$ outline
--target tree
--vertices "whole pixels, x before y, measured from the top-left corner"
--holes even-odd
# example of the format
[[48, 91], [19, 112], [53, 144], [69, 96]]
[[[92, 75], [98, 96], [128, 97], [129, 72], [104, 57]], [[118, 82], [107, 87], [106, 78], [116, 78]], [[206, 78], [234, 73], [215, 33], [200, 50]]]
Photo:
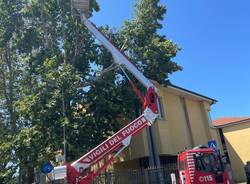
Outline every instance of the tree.
[[179, 47], [163, 35], [160, 35], [158, 32], [163, 26], [161, 22], [163, 19], [166, 12], [166, 7], [159, 4], [160, 0], [138, 0], [135, 6], [135, 16], [131, 21], [126, 21], [120, 33], [123, 38], [125, 45], [130, 57], [136, 64], [144, 73], [147, 77], [153, 80], [157, 81], [161, 84], [167, 84], [169, 79], [168, 80], [168, 75], [173, 73], [182, 69], [179, 65], [172, 60], [176, 55], [179, 49]]
[[[18, 42], [19, 46], [19, 53], [23, 60], [23, 73], [21, 89], [21, 96], [16, 104], [21, 119], [22, 129], [15, 138], [15, 155], [19, 160], [20, 175], [22, 183], [32, 183], [34, 180], [34, 175], [35, 171], [40, 169], [41, 162], [49, 161], [55, 161], [55, 152], [62, 150], [62, 146], [63, 134], [62, 127], [67, 125], [67, 139], [73, 140], [74, 150], [77, 150], [76, 146], [75, 138], [80, 137], [78, 132], [79, 130], [75, 116], [78, 104], [80, 104], [83, 92], [78, 89], [82, 86], [81, 81], [84, 81], [89, 72], [89, 65], [95, 57], [95, 51], [96, 47], [94, 41], [84, 27], [75, 20], [71, 15], [70, 8], [70, 4], [56, 1], [33, 1], [25, 6], [23, 17], [26, 25]], [[75, 154], [71, 154], [71, 143], [69, 140], [68, 145], [68, 159]], [[79, 150], [84, 150], [81, 146], [85, 143], [81, 141]], [[85, 122], [84, 117], [77, 117], [82, 121]]]
[[[96, 47], [94, 41], [84, 27], [75, 20], [71, 15], [70, 8], [70, 4], [63, 2], [58, 4], [57, 1], [30, 1], [26, 2], [18, 1], [1, 1], [1, 33], [0, 37], [1, 45], [1, 86], [1, 103], [0, 116], [1, 122], [0, 131], [4, 133], [0, 141], [1, 147], [1, 165], [0, 180], [9, 183], [16, 177], [19, 170], [20, 183], [33, 183], [35, 170], [39, 168], [41, 163], [47, 160], [55, 161], [55, 152], [62, 149], [62, 126], [64, 126], [66, 118], [71, 124], [67, 127], [72, 129], [68, 135], [68, 138], [74, 136], [75, 119], [76, 107], [81, 100], [83, 92], [79, 92], [78, 88], [82, 86], [81, 81], [89, 74], [89, 64], [94, 61]], [[65, 101], [65, 115], [63, 112], [62, 101]], [[98, 8], [97, 3], [92, 3], [94, 9]], [[83, 120], [83, 116], [79, 119]], [[81, 142], [81, 146], [85, 142]]]
[[[105, 69], [114, 62], [110, 53], [101, 45], [97, 43], [95, 39], [71, 12], [70, 1], [61, 0], [57, 1], [41, 0], [28, 1], [16, 0], [12, 1], [0, 0], [0, 106], [0, 132], [2, 136], [0, 140], [0, 183], [17, 183], [17, 176], [19, 176], [19, 183], [33, 183], [35, 174], [42, 162], [51, 161], [56, 164], [55, 153], [62, 149], [63, 131], [65, 125], [67, 132], [67, 161], [75, 160], [120, 128], [119, 120], [125, 118], [133, 119], [139, 114], [140, 102], [131, 89], [123, 73], [117, 68], [100, 77], [98, 81], [91, 78], [98, 76], [99, 71]], [[101, 28], [115, 44], [119, 48], [123, 47], [125, 51], [136, 65], [144, 72], [146, 76], [163, 84], [168, 84], [168, 74], [182, 69], [172, 59], [178, 51], [178, 47], [164, 36], [158, 35], [158, 30], [162, 27], [161, 22], [166, 11], [165, 7], [159, 5], [159, 0], [139, 0], [135, 7], [135, 16], [131, 21], [126, 21], [121, 30], [116, 31], [106, 26]], [[91, 12], [99, 10], [98, 4], [93, 0], [91, 4]], [[88, 83], [88, 87], [83, 89], [84, 83]]]
[[15, 104], [18, 99], [20, 94], [19, 87], [21, 75], [20, 67], [21, 67], [20, 59], [17, 53], [16, 40], [18, 37], [22, 28], [23, 22], [21, 18], [22, 14], [21, 10], [22, 8], [23, 2], [18, 0], [8, 1], [1, 0], [0, 3], [0, 130], [1, 134], [0, 145], [0, 183], [16, 183], [15, 176], [16, 171], [18, 167], [17, 164], [18, 160], [15, 156], [15, 154], [12, 143], [14, 137], [19, 130], [18, 122], [19, 120], [18, 113], [15, 107]]

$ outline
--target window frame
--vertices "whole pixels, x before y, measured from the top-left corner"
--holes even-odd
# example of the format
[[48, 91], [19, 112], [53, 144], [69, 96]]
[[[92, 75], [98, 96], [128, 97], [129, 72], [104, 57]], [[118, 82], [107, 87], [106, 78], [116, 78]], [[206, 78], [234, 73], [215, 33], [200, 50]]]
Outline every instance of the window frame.
[[166, 119], [165, 118], [165, 114], [163, 102], [163, 98], [160, 96], [158, 96], [157, 102], [158, 112], [159, 110], [159, 115], [157, 119], [162, 120]]

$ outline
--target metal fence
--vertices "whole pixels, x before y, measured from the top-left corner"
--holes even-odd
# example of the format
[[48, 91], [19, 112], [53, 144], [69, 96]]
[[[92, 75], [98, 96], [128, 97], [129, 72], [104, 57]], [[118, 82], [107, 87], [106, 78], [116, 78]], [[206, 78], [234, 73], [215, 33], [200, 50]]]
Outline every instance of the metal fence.
[[[174, 174], [176, 179], [176, 184], [179, 184], [178, 173], [176, 164], [168, 164], [168, 165], [158, 168], [151, 168], [135, 170], [129, 170], [117, 172], [116, 171], [112, 172], [106, 172], [102, 174], [97, 178], [93, 181], [93, 184], [172, 184], [171, 175], [172, 174]], [[36, 184], [64, 184], [67, 182], [63, 180], [51, 181], [47, 180], [45, 175], [40, 172], [36, 174]]]
[[103, 174], [102, 174], [92, 183], [95, 184], [144, 184], [171, 184], [172, 182], [171, 178], [171, 174], [174, 174], [177, 182], [176, 183], [178, 184], [178, 175], [177, 168], [176, 164], [169, 164], [165, 166], [158, 168], [151, 168], [139, 170], [131, 170], [119, 172], [107, 172]]

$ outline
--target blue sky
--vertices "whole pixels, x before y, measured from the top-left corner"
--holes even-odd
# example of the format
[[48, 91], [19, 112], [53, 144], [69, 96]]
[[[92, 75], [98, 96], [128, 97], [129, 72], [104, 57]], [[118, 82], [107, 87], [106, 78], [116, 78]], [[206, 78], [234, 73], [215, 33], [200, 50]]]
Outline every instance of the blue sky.
[[[163, 23], [164, 28], [158, 32], [160, 32], [176, 43], [182, 48], [175, 60], [178, 63], [185, 69], [182, 72], [174, 73], [170, 78], [173, 84], [183, 87], [213, 98], [217, 99], [218, 103], [213, 106], [211, 115], [213, 119], [226, 116], [250, 116], [250, 58], [250, 0], [244, 0], [239, 1], [233, 0], [211, 0], [207, 1], [203, 0], [161, 0], [162, 4], [166, 5], [168, 10]], [[125, 19], [129, 19], [133, 14], [133, 5], [136, 0], [98, 0], [102, 11], [94, 14], [92, 21], [99, 26], [105, 24], [119, 28]]]

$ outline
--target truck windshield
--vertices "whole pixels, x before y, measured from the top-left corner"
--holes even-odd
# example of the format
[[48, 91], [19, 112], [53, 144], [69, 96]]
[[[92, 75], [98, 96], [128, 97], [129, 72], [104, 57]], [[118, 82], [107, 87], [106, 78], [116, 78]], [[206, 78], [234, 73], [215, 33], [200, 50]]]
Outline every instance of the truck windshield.
[[209, 153], [203, 154], [202, 153], [200, 154], [195, 155], [195, 160], [196, 170], [204, 172], [216, 172], [221, 171], [223, 170], [221, 162], [217, 154], [211, 153]]

